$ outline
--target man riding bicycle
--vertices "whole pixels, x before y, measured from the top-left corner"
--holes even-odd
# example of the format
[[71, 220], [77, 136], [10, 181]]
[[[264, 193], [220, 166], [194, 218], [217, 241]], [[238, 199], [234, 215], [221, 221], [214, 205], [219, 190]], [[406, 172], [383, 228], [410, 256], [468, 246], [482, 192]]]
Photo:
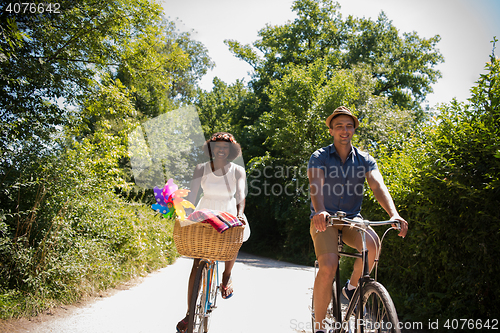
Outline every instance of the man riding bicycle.
[[[326, 124], [333, 139], [333, 144], [315, 151], [309, 161], [307, 174], [309, 179], [311, 199], [311, 219], [310, 232], [314, 245], [319, 267], [314, 286], [315, 332], [324, 332], [322, 325], [328, 305], [332, 297], [332, 285], [339, 261], [337, 244], [338, 230], [342, 230], [343, 242], [349, 246], [360, 250], [362, 245], [361, 236], [355, 228], [332, 227], [326, 228], [326, 217], [338, 211], [345, 211], [347, 217], [353, 219], [362, 218], [360, 214], [363, 195], [363, 190], [365, 179], [378, 202], [390, 216], [390, 220], [397, 220], [401, 222], [401, 230], [398, 236], [405, 237], [408, 229], [408, 223], [399, 215], [374, 158], [367, 153], [361, 151], [352, 145], [351, 141], [359, 122], [347, 107], [339, 106], [326, 120]], [[351, 277], [343, 289], [343, 294], [350, 300], [362, 273], [362, 264], [359, 258], [355, 263]], [[373, 229], [369, 228], [366, 239], [370, 269], [372, 269], [377, 251], [380, 245], [380, 239]]]

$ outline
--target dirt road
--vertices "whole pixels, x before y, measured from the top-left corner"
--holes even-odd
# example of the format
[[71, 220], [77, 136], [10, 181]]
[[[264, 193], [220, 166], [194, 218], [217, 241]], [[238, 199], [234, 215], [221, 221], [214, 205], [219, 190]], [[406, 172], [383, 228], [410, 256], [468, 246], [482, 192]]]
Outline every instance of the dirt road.
[[[213, 313], [210, 331], [216, 333], [233, 333], [310, 332], [310, 316], [309, 309], [313, 276], [313, 268], [286, 263], [244, 254], [240, 254], [233, 269], [234, 296], [228, 300], [219, 299], [217, 308]], [[62, 315], [58, 315], [48, 319], [27, 321], [17, 326], [17, 332], [44, 333], [161, 333], [174, 333], [176, 324], [185, 314], [187, 303], [186, 298], [187, 280], [192, 263], [191, 259], [179, 258], [175, 263], [148, 276], [135, 286], [89, 303], [85, 306], [69, 309]]]

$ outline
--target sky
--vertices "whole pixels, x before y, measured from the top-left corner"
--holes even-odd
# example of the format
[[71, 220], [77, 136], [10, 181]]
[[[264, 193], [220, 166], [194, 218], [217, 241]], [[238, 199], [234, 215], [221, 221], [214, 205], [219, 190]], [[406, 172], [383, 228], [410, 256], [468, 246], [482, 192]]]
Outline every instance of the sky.
[[[338, 0], [343, 18], [349, 15], [376, 19], [382, 10], [401, 33], [416, 31], [420, 37], [427, 38], [440, 35], [442, 40], [436, 45], [445, 58], [445, 62], [436, 67], [442, 72], [442, 77], [433, 87], [434, 93], [428, 95], [425, 104], [433, 108], [439, 103], [448, 103], [454, 98], [461, 102], [470, 97], [470, 90], [475, 84], [489, 59], [493, 47], [491, 42], [495, 35], [500, 40], [500, 0]], [[200, 81], [200, 88], [207, 90], [212, 90], [212, 79], [217, 76], [229, 85], [239, 79], [248, 83], [252, 68], [245, 62], [235, 57], [224, 43], [224, 39], [234, 39], [243, 44], [251, 44], [259, 39], [258, 32], [267, 25], [282, 25], [295, 18], [295, 14], [291, 9], [294, 0], [158, 0], [164, 9], [165, 16], [174, 21], [181, 31], [192, 31], [192, 38], [203, 43], [216, 66]], [[500, 43], [498, 41], [495, 55], [500, 57]]]

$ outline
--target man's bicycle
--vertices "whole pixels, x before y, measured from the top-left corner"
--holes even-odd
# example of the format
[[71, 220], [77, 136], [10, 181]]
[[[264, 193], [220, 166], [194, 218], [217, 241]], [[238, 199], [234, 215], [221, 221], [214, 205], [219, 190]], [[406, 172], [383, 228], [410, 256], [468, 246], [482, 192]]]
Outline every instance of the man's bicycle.
[[[374, 222], [366, 220], [355, 220], [347, 218], [344, 212], [338, 212], [329, 216], [327, 222], [328, 227], [335, 226], [354, 227], [361, 233], [362, 241], [362, 253], [349, 253], [343, 251], [342, 234], [340, 230], [338, 240], [339, 256], [343, 256], [363, 259], [363, 272], [356, 289], [347, 307], [342, 310], [341, 301], [341, 290], [339, 264], [332, 287], [332, 299], [328, 307], [324, 323], [334, 332], [385, 332], [400, 333], [398, 316], [393, 302], [388, 292], [384, 286], [371, 277], [368, 262], [368, 251], [366, 245], [366, 230], [371, 226], [396, 225], [399, 230], [400, 221], [380, 221]], [[376, 271], [382, 242], [387, 232], [395, 228], [391, 227], [384, 234], [380, 242], [380, 246], [375, 261], [375, 273]], [[313, 328], [315, 323], [314, 306], [314, 295], [311, 309]], [[315, 278], [318, 268], [318, 263], [316, 260], [315, 269]]]
[[218, 261], [228, 261], [234, 259], [237, 255], [243, 241], [243, 231], [244, 227], [239, 226], [230, 228], [220, 235], [210, 224], [206, 223], [176, 220], [174, 227], [173, 237], [179, 254], [193, 258], [201, 258], [196, 273], [188, 309], [188, 322], [187, 333], [204, 333], [208, 332], [212, 312], [217, 306], [217, 297], [220, 290]]

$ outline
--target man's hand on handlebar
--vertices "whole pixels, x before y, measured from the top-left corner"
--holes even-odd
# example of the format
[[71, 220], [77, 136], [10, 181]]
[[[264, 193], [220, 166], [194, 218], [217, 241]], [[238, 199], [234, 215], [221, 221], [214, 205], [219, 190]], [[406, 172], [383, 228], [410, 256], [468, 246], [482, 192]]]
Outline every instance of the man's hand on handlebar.
[[317, 231], [322, 232], [326, 231], [327, 226], [326, 219], [326, 218], [331, 215], [329, 213], [325, 211], [320, 211], [322, 212], [317, 213], [312, 217], [312, 221]]
[[[402, 217], [398, 215], [395, 215], [391, 217], [390, 220], [395, 220], [400, 221], [400, 231], [398, 235], [399, 236], [404, 238], [406, 236], [408, 229], [408, 223]], [[392, 226], [395, 228], [397, 228], [396, 224]]]

